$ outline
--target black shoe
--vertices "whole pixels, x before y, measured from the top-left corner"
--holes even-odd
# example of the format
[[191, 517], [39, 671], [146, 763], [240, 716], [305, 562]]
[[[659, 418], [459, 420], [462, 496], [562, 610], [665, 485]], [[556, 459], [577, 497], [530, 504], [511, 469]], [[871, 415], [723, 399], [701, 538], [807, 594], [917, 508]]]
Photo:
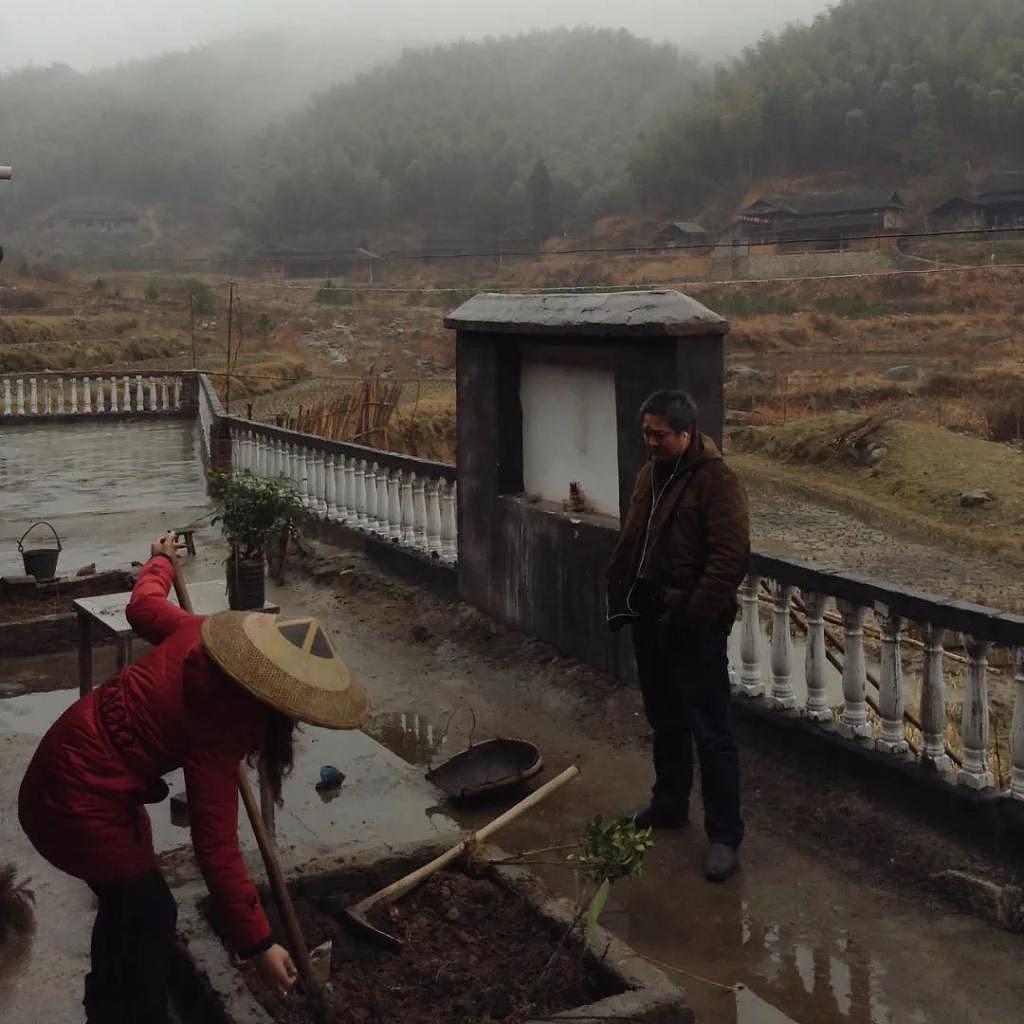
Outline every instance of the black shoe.
[[647, 807], [631, 816], [632, 823], [639, 829], [663, 829], [682, 828], [690, 822], [686, 811], [652, 803]]
[[738, 852], [735, 848], [723, 843], [713, 843], [710, 848], [707, 860], [705, 876], [708, 881], [718, 883], [726, 881], [735, 873], [739, 866]]

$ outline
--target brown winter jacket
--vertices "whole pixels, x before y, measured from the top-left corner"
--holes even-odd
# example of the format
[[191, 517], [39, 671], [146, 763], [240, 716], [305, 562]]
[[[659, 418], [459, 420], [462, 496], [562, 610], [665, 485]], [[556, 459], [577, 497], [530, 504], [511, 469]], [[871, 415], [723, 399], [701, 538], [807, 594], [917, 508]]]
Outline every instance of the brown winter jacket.
[[652, 463], [646, 464], [639, 472], [627, 516], [607, 574], [609, 624], [614, 628], [639, 617], [629, 598], [636, 581], [642, 578], [663, 589], [668, 610], [677, 622], [726, 626], [736, 618], [736, 592], [745, 575], [750, 552], [748, 503], [742, 485], [733, 471], [727, 467], [714, 441], [699, 433], [657, 502], [652, 491]]

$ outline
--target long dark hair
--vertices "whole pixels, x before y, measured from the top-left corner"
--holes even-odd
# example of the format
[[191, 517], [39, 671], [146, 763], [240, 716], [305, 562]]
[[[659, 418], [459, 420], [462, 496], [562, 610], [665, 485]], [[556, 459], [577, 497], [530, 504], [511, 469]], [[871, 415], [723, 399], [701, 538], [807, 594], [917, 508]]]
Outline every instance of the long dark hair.
[[292, 718], [272, 708], [269, 712], [266, 733], [261, 747], [250, 754], [248, 760], [249, 766], [255, 766], [258, 762], [269, 785], [274, 799], [278, 806], [282, 805], [281, 789], [284, 777], [290, 773], [294, 764], [294, 734], [297, 723]]

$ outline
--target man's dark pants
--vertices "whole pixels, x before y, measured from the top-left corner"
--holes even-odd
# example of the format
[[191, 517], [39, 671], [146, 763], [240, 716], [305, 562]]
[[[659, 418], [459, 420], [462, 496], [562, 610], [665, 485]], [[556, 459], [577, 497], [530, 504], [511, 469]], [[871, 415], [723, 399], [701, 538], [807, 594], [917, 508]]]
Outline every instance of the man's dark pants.
[[696, 744], [700, 767], [706, 831], [710, 841], [738, 848], [745, 832], [740, 812], [740, 775], [738, 751], [731, 724], [731, 702], [727, 657], [728, 628], [710, 625], [706, 628], [664, 626], [652, 620], [640, 619], [633, 623], [633, 640], [646, 714], [654, 733], [654, 759], [656, 778], [652, 798], [657, 809], [687, 817], [693, 774], [693, 749]]

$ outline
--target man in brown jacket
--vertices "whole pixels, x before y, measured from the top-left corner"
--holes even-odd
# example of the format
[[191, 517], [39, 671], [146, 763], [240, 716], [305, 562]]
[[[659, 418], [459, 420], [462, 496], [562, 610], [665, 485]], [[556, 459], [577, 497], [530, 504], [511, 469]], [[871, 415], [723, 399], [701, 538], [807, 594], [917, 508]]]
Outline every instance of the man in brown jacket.
[[658, 391], [641, 408], [642, 428], [650, 459], [639, 472], [627, 516], [608, 573], [608, 619], [612, 630], [631, 624], [638, 671], [647, 716], [654, 733], [655, 781], [651, 803], [634, 818], [639, 827], [672, 828], [688, 823], [694, 744], [699, 758], [706, 830], [710, 843], [706, 874], [709, 881], [724, 881], [736, 871], [744, 827], [740, 812], [740, 778], [737, 746], [732, 732], [726, 642], [737, 612], [736, 592], [744, 577], [749, 555], [749, 516], [745, 492], [712, 440], [696, 430], [697, 408], [684, 391]]

